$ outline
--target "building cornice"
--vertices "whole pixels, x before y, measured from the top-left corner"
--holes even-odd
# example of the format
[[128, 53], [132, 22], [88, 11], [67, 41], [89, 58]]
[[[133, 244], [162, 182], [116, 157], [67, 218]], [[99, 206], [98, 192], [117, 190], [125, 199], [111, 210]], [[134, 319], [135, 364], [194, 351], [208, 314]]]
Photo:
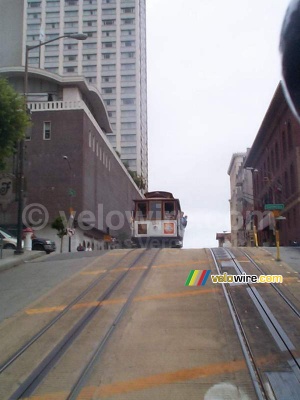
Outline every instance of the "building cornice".
[[[29, 68], [28, 72], [29, 76], [29, 79], [40, 79], [58, 84], [63, 87], [77, 87], [80, 91], [89, 101], [93, 105], [93, 109], [90, 110], [100, 127], [106, 133], [113, 133], [109, 120], [106, 108], [100, 93], [96, 87], [88, 84], [86, 80], [83, 76], [63, 76], [56, 74], [54, 74], [48, 71], [35, 68]], [[4, 67], [0, 68], [0, 75], [9, 78], [24, 76], [24, 67], [17, 66], [15, 67]]]
[[276, 127], [279, 125], [277, 123], [279, 116], [283, 109], [283, 106], [286, 110], [288, 107], [284, 95], [282, 85], [280, 81], [276, 89], [267, 111], [259, 129], [247, 158], [246, 158], [244, 167], [256, 167], [256, 160], [259, 159], [261, 153], [265, 148], [269, 140], [273, 130], [269, 127]]
[[230, 177], [235, 161], [235, 159], [239, 157], [245, 157], [246, 155], [246, 153], [244, 152], [240, 152], [238, 153], [234, 153], [232, 156], [229, 167], [227, 173]]

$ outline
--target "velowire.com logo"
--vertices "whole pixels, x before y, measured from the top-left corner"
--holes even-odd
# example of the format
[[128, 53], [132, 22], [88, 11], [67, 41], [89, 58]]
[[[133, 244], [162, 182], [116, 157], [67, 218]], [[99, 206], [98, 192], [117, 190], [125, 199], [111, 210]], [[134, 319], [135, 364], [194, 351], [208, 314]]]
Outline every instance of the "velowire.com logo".
[[185, 283], [185, 286], [204, 286], [206, 283], [209, 276], [211, 272], [211, 270], [191, 270]]

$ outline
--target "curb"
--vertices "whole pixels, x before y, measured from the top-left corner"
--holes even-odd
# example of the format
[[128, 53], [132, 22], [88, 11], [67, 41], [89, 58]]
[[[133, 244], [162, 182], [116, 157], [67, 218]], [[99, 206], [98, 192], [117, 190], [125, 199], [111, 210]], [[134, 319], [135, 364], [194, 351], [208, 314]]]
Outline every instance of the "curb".
[[28, 251], [28, 253], [25, 253], [21, 255], [16, 255], [4, 259], [0, 259], [0, 272], [17, 266], [25, 263], [32, 260], [43, 256], [46, 253], [43, 251], [37, 251], [31, 252], [33, 251]]

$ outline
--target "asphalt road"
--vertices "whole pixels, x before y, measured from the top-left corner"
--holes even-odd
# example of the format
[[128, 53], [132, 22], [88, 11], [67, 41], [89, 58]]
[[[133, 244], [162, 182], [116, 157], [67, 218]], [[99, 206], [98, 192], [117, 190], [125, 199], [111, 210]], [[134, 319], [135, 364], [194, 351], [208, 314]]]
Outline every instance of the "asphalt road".
[[16, 267], [0, 272], [0, 321], [14, 314], [41, 296], [46, 294], [49, 290], [78, 272], [85, 267], [94, 261], [97, 257], [101, 257], [106, 252], [73, 252], [75, 253], [55, 254], [44, 256], [35, 260], [23, 263]]

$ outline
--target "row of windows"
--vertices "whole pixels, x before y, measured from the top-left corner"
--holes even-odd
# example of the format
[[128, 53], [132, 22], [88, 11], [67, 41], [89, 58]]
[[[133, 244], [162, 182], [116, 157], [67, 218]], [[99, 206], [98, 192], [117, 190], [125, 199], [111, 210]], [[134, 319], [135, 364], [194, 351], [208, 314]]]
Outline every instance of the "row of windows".
[[283, 130], [278, 138], [273, 145], [266, 149], [267, 153], [266, 161], [264, 163], [261, 169], [262, 178], [271, 174], [276, 174], [280, 166], [287, 158], [289, 153], [294, 149], [293, 142], [293, 134], [290, 122], [287, 122], [286, 129]]
[[[136, 90], [137, 89], [133, 86], [134, 87], [121, 87], [121, 94], [135, 94]], [[102, 88], [102, 92], [105, 94], [114, 94], [116, 93], [116, 89], [115, 87], [112, 87], [108, 88]]]
[[267, 191], [264, 197], [264, 204], [273, 203], [285, 203], [288, 198], [297, 191], [296, 172], [295, 168], [292, 163], [284, 172], [281, 176], [276, 178], [268, 176], [264, 176], [261, 180], [261, 174], [255, 177], [254, 182], [255, 188], [255, 192], [258, 193], [265, 190]]
[[[124, 105], [135, 105], [135, 99], [131, 98], [124, 98], [121, 100], [121, 104]], [[104, 99], [105, 104], [108, 106], [115, 106], [116, 104], [116, 100], [114, 99]]]
[[[121, 18], [121, 25], [133, 25], [135, 23], [135, 19], [133, 18]], [[116, 25], [116, 20], [114, 19], [105, 19], [107, 20], [102, 20], [102, 25]], [[93, 15], [92, 13], [91, 15]]]
[[[134, 75], [121, 75], [121, 82], [135, 82], [136, 78], [136, 76]], [[116, 81], [116, 76], [102, 76], [102, 82], [105, 83], [115, 83]]]
[[91, 150], [96, 153], [96, 157], [98, 157], [100, 161], [102, 161], [104, 166], [110, 171], [111, 167], [111, 162], [108, 155], [105, 152], [102, 148], [99, 143], [96, 139], [94, 135], [93, 136], [90, 130], [89, 133], [89, 147], [93, 149]]
[[[29, 0], [28, 1], [28, 7], [32, 8], [36, 8], [41, 6], [41, 1]], [[66, 6], [78, 6], [78, 0], [64, 0], [65, 7]], [[60, 0], [47, 0], [46, 2], [47, 6], [59, 5], [60, 4]], [[85, 5], [95, 5], [97, 4], [97, 0], [84, 0], [83, 3]], [[125, 13], [130, 13], [134, 11], [134, 7], [124, 7], [126, 8], [121, 8], [123, 9]], [[116, 4], [116, 0], [102, 0], [103, 5], [104, 4]], [[127, 1], [126, 0], [122, 0], [121, 3], [126, 3]]]
[[[129, 63], [125, 64], [121, 64], [121, 71], [130, 71], [135, 70], [136, 66], [135, 67], [135, 63]], [[102, 67], [102, 71], [116, 71], [116, 64], [103, 64]]]

